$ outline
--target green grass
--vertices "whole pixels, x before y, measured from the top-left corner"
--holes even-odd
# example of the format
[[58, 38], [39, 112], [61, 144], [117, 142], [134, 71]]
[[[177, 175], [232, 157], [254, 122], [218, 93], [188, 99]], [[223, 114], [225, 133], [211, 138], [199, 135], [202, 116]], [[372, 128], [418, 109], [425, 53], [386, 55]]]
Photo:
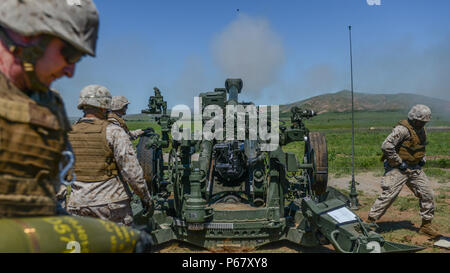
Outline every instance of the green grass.
[[[355, 112], [355, 172], [358, 173], [370, 171], [376, 173], [381, 176], [383, 173], [383, 165], [380, 159], [382, 153], [380, 148], [383, 141], [391, 131], [393, 126], [400, 120], [405, 118], [407, 113], [399, 111], [387, 112], [366, 112]], [[329, 165], [329, 171], [338, 176], [351, 174], [352, 167], [352, 150], [351, 113], [325, 113], [306, 121], [306, 126], [312, 131], [319, 131], [325, 134], [327, 141]], [[444, 183], [450, 181], [450, 131], [446, 130], [428, 130], [427, 163], [424, 169], [428, 176], [434, 177], [438, 178], [438, 182]], [[161, 132], [160, 126], [153, 122], [143, 121], [128, 121], [127, 124], [131, 130], [142, 128], [153, 127], [157, 133]], [[446, 126], [450, 128], [450, 117], [434, 113], [432, 121], [426, 127]], [[299, 159], [303, 158], [304, 142], [289, 143], [288, 145], [282, 148], [287, 152], [295, 153]], [[290, 121], [285, 119], [285, 126], [290, 126]], [[370, 130], [369, 127], [375, 127], [375, 130]], [[136, 145], [138, 141], [136, 140], [132, 143]]]
[[[130, 131], [131, 130], [132, 131], [138, 129], [145, 129], [151, 127], [155, 130], [156, 133], [161, 134], [161, 128], [157, 123], [144, 121], [127, 121], [126, 123]], [[139, 141], [139, 139], [137, 139], [132, 141], [132, 142], [135, 148], [138, 143]]]
[[405, 211], [407, 210], [416, 208], [418, 205], [418, 199], [414, 196], [400, 197], [400, 195], [394, 203], [394, 207], [395, 206], [401, 211]]
[[[406, 119], [407, 115], [407, 111], [384, 111], [380, 112], [376, 111], [355, 111], [354, 115], [355, 121], [355, 128], [368, 128], [372, 127], [379, 128], [392, 128], [399, 120]], [[320, 114], [305, 122], [305, 123], [310, 130], [339, 129], [352, 129], [351, 116], [351, 112], [337, 113], [326, 113]], [[443, 126], [450, 127], [450, 115], [441, 113], [433, 113], [433, 118], [426, 126], [437, 127]], [[286, 120], [290, 120], [289, 114], [284, 113], [280, 115], [280, 119]]]

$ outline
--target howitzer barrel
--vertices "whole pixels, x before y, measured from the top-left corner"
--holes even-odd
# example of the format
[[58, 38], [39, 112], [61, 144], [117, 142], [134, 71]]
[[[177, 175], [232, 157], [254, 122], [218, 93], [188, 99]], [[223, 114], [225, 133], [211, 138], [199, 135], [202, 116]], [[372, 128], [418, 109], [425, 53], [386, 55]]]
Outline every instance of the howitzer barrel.
[[94, 252], [131, 252], [135, 251], [136, 245], [140, 239], [141, 232], [132, 228], [117, 224], [113, 222], [93, 218], [70, 216], [57, 216], [53, 217], [10, 218], [0, 220], [0, 230], [2, 230], [0, 237], [0, 252], [27, 253], [60, 253], [83, 252], [81, 253]]
[[233, 100], [237, 102], [238, 102], [238, 95], [241, 91], [243, 86], [243, 82], [242, 79], [227, 79], [225, 82], [225, 87], [229, 95], [228, 98], [228, 100]]

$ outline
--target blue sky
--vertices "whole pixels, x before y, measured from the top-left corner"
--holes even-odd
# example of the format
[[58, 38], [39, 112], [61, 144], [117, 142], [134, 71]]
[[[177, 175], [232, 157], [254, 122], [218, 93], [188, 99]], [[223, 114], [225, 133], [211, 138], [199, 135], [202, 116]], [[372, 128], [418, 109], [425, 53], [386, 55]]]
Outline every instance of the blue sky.
[[125, 95], [131, 102], [128, 113], [138, 113], [147, 106], [148, 96], [153, 94], [152, 88], [156, 86], [160, 88], [170, 107], [180, 104], [193, 105], [193, 95], [223, 86], [226, 77], [242, 77], [244, 81], [242, 100], [251, 100], [258, 104], [284, 104], [324, 93], [334, 92], [350, 88], [348, 25], [352, 25], [354, 77], [354, 88], [355, 92], [378, 93], [390, 93], [407, 92], [448, 99], [450, 92], [450, 15], [450, 1], [400, 0], [381, 0], [381, 6], [369, 6], [365, 0], [330, 0], [278, 1], [270, 0], [213, 1], [195, 1], [94, 0], [100, 13], [100, 27], [96, 58], [85, 57], [77, 66], [73, 79], [60, 79], [52, 86], [60, 91], [64, 99], [69, 116], [80, 116], [81, 112], [76, 109], [79, 92], [85, 85], [96, 84], [106, 85], [113, 95]]

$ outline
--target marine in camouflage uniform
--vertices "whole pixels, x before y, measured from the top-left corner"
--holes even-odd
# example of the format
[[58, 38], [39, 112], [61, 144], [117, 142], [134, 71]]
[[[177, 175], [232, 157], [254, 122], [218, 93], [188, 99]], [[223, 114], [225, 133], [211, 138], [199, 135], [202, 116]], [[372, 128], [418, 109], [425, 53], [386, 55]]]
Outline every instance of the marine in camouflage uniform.
[[113, 96], [111, 106], [111, 111], [108, 115], [108, 120], [124, 129], [130, 137], [131, 140], [135, 140], [142, 135], [154, 131], [151, 127], [144, 130], [140, 129], [134, 130], [129, 130], [129, 129], [124, 120], [123, 117], [126, 114], [128, 106], [130, 103], [126, 97], [122, 96]]
[[123, 128], [107, 120], [107, 110], [110, 106], [112, 96], [105, 87], [97, 85], [91, 85], [86, 87], [81, 91], [78, 108], [83, 110], [85, 114], [73, 127], [73, 131], [69, 133], [69, 138], [72, 144], [76, 159], [74, 170], [76, 175], [76, 180], [73, 184], [67, 208], [68, 212], [75, 215], [97, 217], [128, 225], [132, 225], [132, 213], [130, 203], [131, 195], [126, 184], [130, 185], [132, 189], [141, 199], [147, 209], [153, 209], [153, 202], [144, 179], [142, 168], [139, 164], [133, 147], [128, 135]]
[[373, 205], [369, 213], [369, 222], [374, 222], [381, 217], [395, 200], [405, 183], [415, 196], [419, 198], [420, 214], [422, 221], [420, 232], [430, 236], [435, 237], [440, 235], [431, 224], [434, 214], [435, 207], [434, 200], [434, 194], [429, 184], [429, 181], [422, 168], [426, 161], [425, 157], [426, 135], [424, 127], [425, 123], [431, 119], [431, 111], [426, 105], [415, 105], [410, 111], [408, 115], [408, 120], [402, 120], [394, 128], [391, 134], [386, 138], [381, 147], [383, 154], [382, 159], [385, 165], [385, 173], [381, 182], [382, 192]]
[[67, 139], [67, 132], [71, 129], [62, 99], [56, 91], [50, 90], [51, 83], [62, 76], [73, 77], [76, 62], [85, 54], [95, 56], [95, 52], [98, 28], [98, 12], [91, 0], [82, 1], [82, 6], [69, 5], [66, 1], [54, 0], [29, 1], [21, 0], [1, 0], [0, 5], [0, 174], [0, 217], [44, 216], [57, 214], [56, 193], [59, 187], [59, 164], [63, 162], [62, 151], [71, 149]]

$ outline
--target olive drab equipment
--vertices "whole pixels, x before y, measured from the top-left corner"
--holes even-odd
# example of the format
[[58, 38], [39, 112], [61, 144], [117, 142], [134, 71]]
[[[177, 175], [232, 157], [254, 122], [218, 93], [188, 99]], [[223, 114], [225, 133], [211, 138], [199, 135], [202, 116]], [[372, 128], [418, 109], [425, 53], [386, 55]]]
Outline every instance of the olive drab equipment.
[[109, 221], [90, 217], [68, 216], [53, 216], [50, 217], [0, 218], [0, 228], [3, 236], [0, 236], [0, 253], [102, 253], [119, 252], [123, 253], [136, 252], [144, 252], [149, 251], [151, 244], [151, 239], [148, 234], [132, 228]]
[[[287, 240], [299, 245], [311, 247], [331, 243], [337, 251], [357, 253], [380, 252], [415, 252], [422, 248], [387, 241], [380, 235], [370, 230], [371, 225], [365, 222], [350, 209], [350, 198], [328, 185], [328, 154], [325, 136], [319, 132], [312, 132], [304, 125], [304, 121], [315, 116], [315, 112], [297, 108], [291, 113], [292, 127], [280, 126], [279, 148], [269, 152], [260, 149], [261, 140], [206, 140], [177, 140], [161, 134], [142, 136], [137, 146], [138, 156], [144, 172], [153, 175], [150, 181], [153, 192], [153, 199], [158, 201], [153, 216], [146, 215], [146, 210], [138, 200], [132, 202], [132, 206], [135, 225], [151, 233], [156, 245], [175, 240], [182, 241], [209, 249], [252, 249], [277, 241]], [[212, 92], [200, 93], [203, 107], [210, 105], [236, 105], [249, 106], [252, 102], [240, 102], [238, 96], [243, 85], [242, 79], [226, 79], [225, 88], [217, 88]], [[304, 142], [303, 160], [298, 158], [296, 154], [283, 152], [282, 147], [294, 142]], [[168, 140], [172, 146], [166, 161], [162, 155], [164, 147], [168, 147]], [[171, 128], [170, 123], [161, 123], [161, 130]], [[202, 124], [208, 122], [210, 117], [202, 117]], [[145, 111], [153, 116], [157, 111]], [[249, 133], [250, 127], [246, 126], [244, 130]]]
[[1, 134], [0, 157], [0, 215], [5, 217], [16, 216], [55, 215], [55, 205], [54, 198], [59, 181], [58, 174], [58, 166], [62, 152], [66, 146], [66, 134], [70, 129], [70, 124], [67, 118], [62, 100], [56, 92], [50, 91], [46, 95], [46, 100], [38, 104], [13, 85], [4, 75], [0, 73], [0, 122]]
[[113, 152], [109, 146], [106, 139], [106, 128], [111, 122], [104, 120], [92, 119], [94, 120], [82, 120], [73, 126], [73, 131], [68, 133], [76, 159], [74, 170], [77, 177], [77, 181], [82, 182], [93, 182], [106, 181], [113, 178], [119, 174], [118, 169], [115, 161]]

